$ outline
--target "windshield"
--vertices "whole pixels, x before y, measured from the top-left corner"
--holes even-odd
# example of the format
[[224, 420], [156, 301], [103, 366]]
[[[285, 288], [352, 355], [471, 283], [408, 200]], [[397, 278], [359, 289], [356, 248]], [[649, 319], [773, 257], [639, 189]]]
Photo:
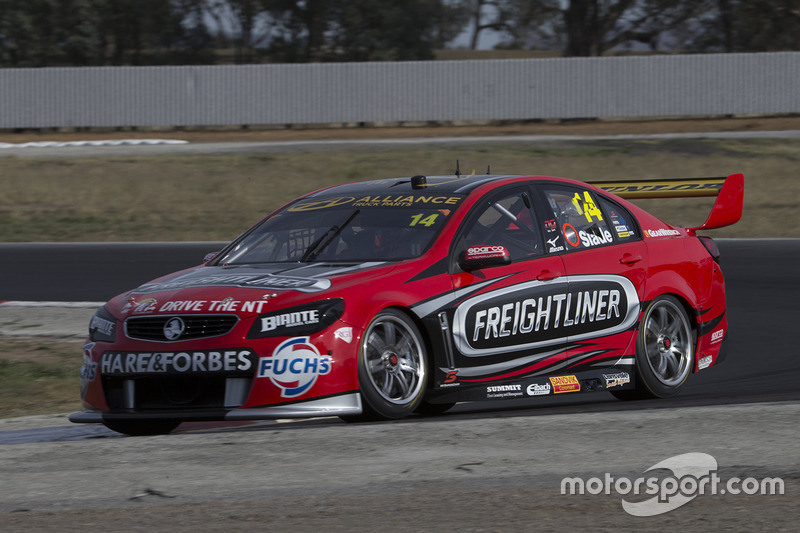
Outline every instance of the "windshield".
[[299, 209], [297, 204], [281, 211], [263, 222], [213, 263], [223, 265], [286, 262], [352, 262], [401, 260], [417, 257], [427, 250], [454, 210], [454, 205], [429, 205], [384, 206], [358, 205], [351, 202], [341, 205], [327, 205], [314, 209]]

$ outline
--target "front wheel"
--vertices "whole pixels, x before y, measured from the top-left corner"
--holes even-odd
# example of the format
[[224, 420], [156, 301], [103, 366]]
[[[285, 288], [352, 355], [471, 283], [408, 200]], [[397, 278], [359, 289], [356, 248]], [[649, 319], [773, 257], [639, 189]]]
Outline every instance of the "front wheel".
[[418, 328], [408, 316], [398, 310], [388, 309], [378, 314], [369, 325], [363, 336], [359, 349], [358, 371], [360, 391], [363, 399], [365, 418], [375, 417], [395, 419], [404, 417], [414, 412], [421, 404], [426, 387], [428, 358], [423, 338]]
[[636, 355], [637, 375], [636, 389], [628, 391], [610, 391], [619, 399], [667, 398], [676, 395], [687, 379], [694, 362], [694, 336], [686, 311], [679, 301], [671, 296], [662, 296], [652, 301], [645, 310], [637, 339]]

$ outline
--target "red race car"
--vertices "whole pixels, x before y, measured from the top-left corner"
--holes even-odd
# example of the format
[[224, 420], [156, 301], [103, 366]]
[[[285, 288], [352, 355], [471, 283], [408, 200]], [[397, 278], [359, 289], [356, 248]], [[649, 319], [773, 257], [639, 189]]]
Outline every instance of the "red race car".
[[[73, 422], [97, 422], [130, 435], [165, 433], [188, 420], [243, 420], [334, 415], [350, 420], [403, 417], [415, 413], [441, 413], [457, 402], [608, 391], [618, 398], [668, 397], [677, 393], [690, 374], [717, 364], [724, 357], [727, 328], [724, 280], [715, 241], [695, 232], [736, 223], [742, 213], [743, 175], [722, 178], [590, 184], [555, 177], [482, 175], [397, 178], [342, 185], [307, 194], [276, 211], [199, 266], [163, 277], [112, 299], [91, 319], [81, 372], [83, 411], [69, 416]], [[717, 195], [707, 222], [696, 228], [671, 227], [621, 197], [688, 196]]]

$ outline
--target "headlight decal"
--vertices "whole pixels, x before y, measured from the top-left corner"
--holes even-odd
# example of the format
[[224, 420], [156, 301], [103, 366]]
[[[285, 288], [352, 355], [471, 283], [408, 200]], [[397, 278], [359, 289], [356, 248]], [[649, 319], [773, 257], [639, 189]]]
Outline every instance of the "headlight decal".
[[114, 342], [116, 338], [117, 323], [116, 319], [105, 307], [101, 307], [92, 318], [89, 325], [89, 336], [91, 341], [97, 341]]
[[344, 301], [340, 299], [328, 299], [260, 315], [255, 320], [248, 334], [248, 338], [259, 338], [289, 336], [305, 336], [324, 330], [341, 317], [344, 311]]

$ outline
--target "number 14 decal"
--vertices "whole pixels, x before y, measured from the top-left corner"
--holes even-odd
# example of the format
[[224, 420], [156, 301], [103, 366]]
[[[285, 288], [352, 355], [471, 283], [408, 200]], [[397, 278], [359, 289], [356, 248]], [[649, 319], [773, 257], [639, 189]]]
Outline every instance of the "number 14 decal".
[[416, 215], [412, 216], [409, 226], [413, 226], [422, 225], [428, 227], [432, 226], [435, 222], [439, 214], [431, 214], [426, 217], [424, 213], [421, 213]]
[[592, 222], [592, 216], [596, 217], [599, 222], [603, 220], [601, 212], [594, 202], [589, 192], [585, 191], [582, 199], [579, 193], [576, 192], [573, 198], [573, 204], [580, 214], [584, 214], [586, 217], [588, 222]]

